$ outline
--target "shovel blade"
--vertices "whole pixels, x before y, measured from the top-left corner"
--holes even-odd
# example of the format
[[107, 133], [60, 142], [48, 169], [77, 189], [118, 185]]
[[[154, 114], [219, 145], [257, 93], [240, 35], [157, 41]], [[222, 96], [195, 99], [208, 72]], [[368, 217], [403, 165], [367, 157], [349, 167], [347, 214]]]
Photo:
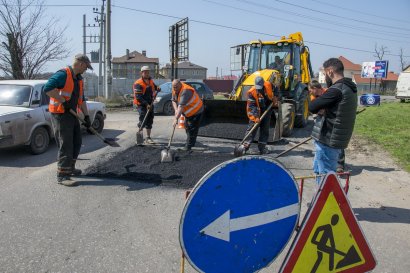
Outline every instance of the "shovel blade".
[[169, 162], [173, 162], [174, 161], [175, 153], [173, 150], [167, 149], [165, 149], [161, 151], [161, 163]]
[[246, 150], [245, 151], [245, 146], [242, 144], [238, 144], [240, 145], [236, 145], [234, 149], [234, 155], [235, 157], [239, 157], [244, 155]]
[[138, 146], [142, 146], [144, 142], [143, 131], [138, 131], [136, 134], [136, 143]]
[[120, 145], [114, 140], [116, 139], [110, 138], [105, 138], [104, 140], [104, 144], [105, 143], [112, 147], [120, 147]]

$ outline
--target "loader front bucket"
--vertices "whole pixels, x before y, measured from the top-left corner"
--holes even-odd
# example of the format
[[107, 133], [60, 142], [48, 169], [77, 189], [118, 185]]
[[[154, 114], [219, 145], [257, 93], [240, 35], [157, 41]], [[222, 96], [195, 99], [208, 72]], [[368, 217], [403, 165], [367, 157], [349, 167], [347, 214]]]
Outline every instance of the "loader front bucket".
[[[245, 134], [249, 121], [246, 112], [246, 101], [224, 100], [204, 100], [204, 111], [198, 135], [204, 137], [219, 138], [237, 140], [242, 140]], [[269, 143], [273, 141], [275, 122], [276, 118], [272, 117], [271, 120], [271, 127], [269, 139]], [[259, 139], [257, 133], [255, 140]], [[275, 116], [274, 112], [271, 116]]]

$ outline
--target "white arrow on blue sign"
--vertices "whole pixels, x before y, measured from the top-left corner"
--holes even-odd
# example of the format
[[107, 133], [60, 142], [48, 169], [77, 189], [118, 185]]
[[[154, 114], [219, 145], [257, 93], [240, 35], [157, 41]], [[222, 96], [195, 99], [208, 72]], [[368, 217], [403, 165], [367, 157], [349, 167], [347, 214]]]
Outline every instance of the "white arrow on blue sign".
[[216, 167], [205, 175], [194, 188], [187, 200], [181, 217], [180, 228], [180, 241], [183, 252], [192, 266], [200, 272], [214, 273], [223, 272], [255, 272], [264, 267], [268, 266], [280, 253], [290, 238], [296, 226], [299, 215], [300, 207], [298, 188], [293, 176], [275, 160], [266, 157], [254, 156], [246, 156], [223, 163]]

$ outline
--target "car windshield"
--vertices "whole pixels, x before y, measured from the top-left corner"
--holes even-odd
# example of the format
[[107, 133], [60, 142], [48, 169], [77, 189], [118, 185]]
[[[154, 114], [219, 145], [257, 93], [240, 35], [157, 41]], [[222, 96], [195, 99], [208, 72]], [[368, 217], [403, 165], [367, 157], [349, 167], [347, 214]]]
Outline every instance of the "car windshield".
[[172, 82], [168, 82], [160, 85], [161, 90], [162, 91], [158, 93], [159, 96], [161, 93], [163, 94], [167, 94], [172, 92], [171, 83]]
[[0, 105], [21, 106], [23, 106], [28, 107], [30, 98], [31, 86], [21, 85], [4, 84], [0, 84]]

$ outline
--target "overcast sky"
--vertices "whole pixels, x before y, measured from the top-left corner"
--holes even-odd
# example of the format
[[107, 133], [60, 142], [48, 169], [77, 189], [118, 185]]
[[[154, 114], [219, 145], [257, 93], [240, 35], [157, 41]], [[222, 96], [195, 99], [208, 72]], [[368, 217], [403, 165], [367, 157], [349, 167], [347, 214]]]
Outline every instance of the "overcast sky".
[[[302, 32], [306, 45], [310, 48], [312, 65], [315, 73], [327, 58], [343, 56], [356, 63], [375, 60], [374, 53], [375, 44], [386, 46], [390, 54], [398, 55], [402, 47], [406, 56], [410, 55], [410, 0], [391, 0], [355, 1], [351, 0], [333, 1], [328, 5], [326, 0], [272, 0], [263, 2], [252, 0], [228, 0], [224, 1], [210, 0], [154, 0], [148, 1], [112, 0], [112, 56], [117, 57], [125, 55], [126, 49], [141, 51], [146, 49], [148, 57], [158, 57], [161, 65], [165, 65], [169, 60], [169, 27], [184, 17], [189, 17], [189, 53], [191, 62], [208, 68], [208, 76], [214, 76], [218, 66], [226, 74], [230, 74], [230, 47], [257, 39], [266, 40], [275, 40], [280, 36], [295, 32]], [[83, 51], [82, 36], [83, 32], [82, 27], [83, 14], [87, 15], [87, 23], [94, 24], [93, 6], [54, 7], [50, 5], [47, 9], [47, 14], [61, 18], [61, 25], [69, 25], [65, 35], [70, 41], [70, 46], [73, 55]], [[62, 0], [47, 0], [46, 4], [94, 5], [100, 9], [102, 0], [72, 0], [68, 3]], [[384, 59], [390, 61], [389, 70], [398, 72], [400, 65], [399, 56], [385, 55]], [[46, 71], [54, 71], [72, 62], [70, 57], [63, 61], [51, 63], [46, 67]], [[87, 52], [98, 49], [98, 44], [87, 44]], [[87, 34], [99, 34], [98, 28], [89, 28]], [[410, 65], [410, 57], [405, 58]]]

